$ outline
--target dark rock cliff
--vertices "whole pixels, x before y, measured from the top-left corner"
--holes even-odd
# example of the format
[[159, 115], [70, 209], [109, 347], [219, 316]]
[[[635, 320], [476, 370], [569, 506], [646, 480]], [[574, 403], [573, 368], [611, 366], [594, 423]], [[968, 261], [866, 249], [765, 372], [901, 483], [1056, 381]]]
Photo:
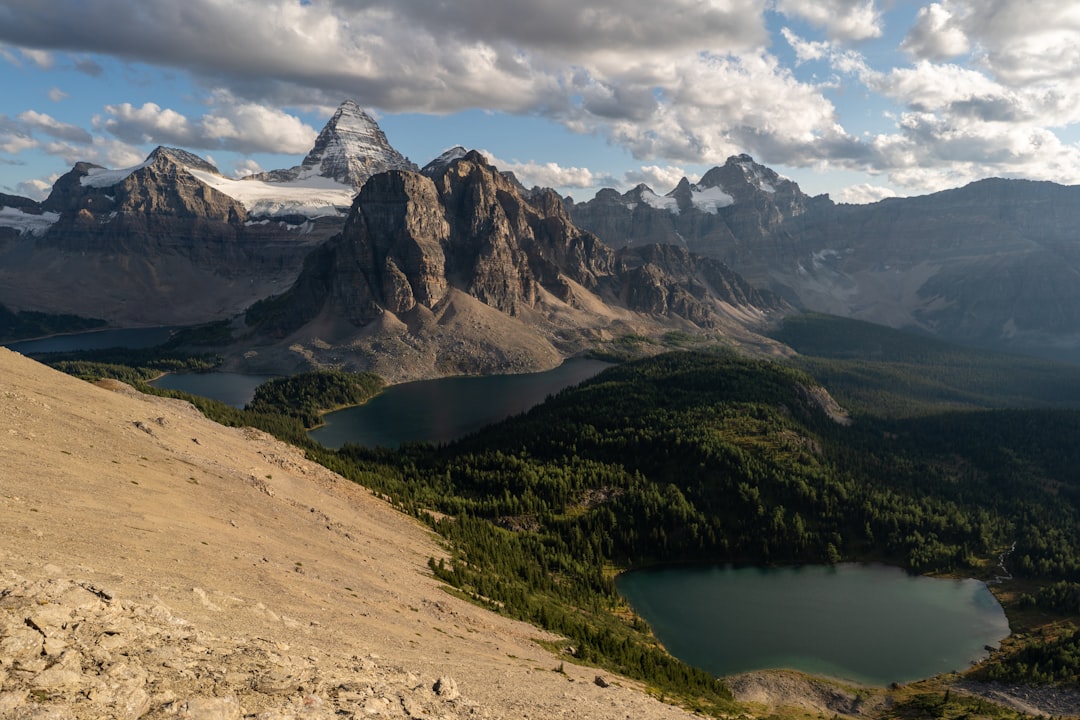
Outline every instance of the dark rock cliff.
[[526, 317], [560, 303], [572, 308], [601, 303], [659, 318], [675, 318], [708, 328], [718, 324], [718, 304], [752, 307], [756, 313], [780, 309], [782, 303], [751, 288], [720, 262], [703, 259], [700, 267], [690, 253], [660, 246], [636, 248], [621, 254], [573, 224], [559, 197], [550, 189], [522, 195], [518, 184], [490, 165], [476, 152], [454, 159], [431, 176], [395, 170], [372, 177], [358, 195], [342, 233], [309, 258], [294, 288], [286, 295], [258, 304], [249, 314], [249, 320], [274, 336], [287, 335], [324, 312], [361, 328], [388, 313], [399, 317], [418, 307], [435, 310], [453, 288], [510, 317]]

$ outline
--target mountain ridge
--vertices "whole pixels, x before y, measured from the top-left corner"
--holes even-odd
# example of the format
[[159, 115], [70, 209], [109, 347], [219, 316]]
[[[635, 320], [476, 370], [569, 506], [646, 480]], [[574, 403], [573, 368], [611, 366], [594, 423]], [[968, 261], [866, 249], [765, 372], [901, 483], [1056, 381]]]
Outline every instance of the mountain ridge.
[[[694, 259], [679, 249], [635, 249], [619, 255], [593, 235], [575, 228], [554, 191], [520, 192], [519, 185], [474, 151], [455, 158], [438, 172], [391, 171], [372, 177], [361, 190], [341, 233], [311, 254], [291, 291], [256, 305], [246, 317], [264, 339], [275, 340], [279, 348], [261, 346], [281, 363], [281, 347], [302, 348], [307, 362], [329, 362], [332, 356], [356, 369], [370, 369], [398, 380], [406, 371], [428, 377], [440, 374], [548, 369], [567, 357], [620, 334], [657, 334], [676, 328], [726, 335], [743, 341], [769, 344], [751, 330], [786, 308], [784, 304], [751, 288], [719, 262]], [[262, 363], [247, 350], [247, 365]], [[388, 344], [400, 344], [397, 350], [387, 351]]]
[[[566, 202], [574, 221], [616, 247], [651, 242], [679, 245], [702, 255], [722, 260], [757, 287], [770, 289], [799, 308], [928, 333], [949, 341], [1075, 362], [1080, 361], [1080, 293], [1080, 255], [1075, 246], [1080, 188], [1052, 183], [994, 178], [914, 198], [891, 198], [865, 205], [836, 204], [826, 196], [811, 197], [747, 156], [735, 156], [694, 184], [684, 181], [664, 197], [642, 186], [623, 195], [604, 189], [588, 202]], [[705, 186], [720, 187], [732, 202], [703, 208], [694, 204], [692, 192]]]

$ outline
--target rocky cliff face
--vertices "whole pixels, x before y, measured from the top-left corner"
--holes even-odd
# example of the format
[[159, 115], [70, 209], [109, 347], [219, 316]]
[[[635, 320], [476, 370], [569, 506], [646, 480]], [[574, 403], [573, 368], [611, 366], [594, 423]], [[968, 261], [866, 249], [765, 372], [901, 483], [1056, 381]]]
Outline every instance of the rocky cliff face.
[[[319, 328], [318, 339], [340, 357], [340, 348], [384, 332], [429, 351], [439, 364], [420, 373], [475, 372], [475, 362], [489, 371], [542, 368], [608, 333], [679, 327], [718, 329], [738, 326], [740, 330], [780, 309], [783, 304], [751, 289], [720, 262], [706, 260], [700, 269], [689, 253], [671, 248], [635, 248], [622, 255], [574, 225], [557, 195], [548, 189], [523, 194], [515, 180], [499, 172], [473, 151], [424, 174], [393, 171], [374, 176], [363, 187], [341, 234], [311, 256], [292, 291], [253, 308], [248, 319], [271, 336], [316, 347], [313, 328]], [[466, 360], [439, 359], [449, 345], [463, 344], [477, 351]]]
[[137, 167], [113, 171], [81, 162], [56, 182], [50, 196], [43, 203], [3, 210], [0, 224], [15, 218], [22, 223], [0, 243], [0, 302], [16, 308], [102, 317], [118, 324], [186, 324], [224, 318], [239, 312], [256, 297], [279, 292], [291, 284], [305, 255], [341, 227], [340, 218], [300, 219], [303, 224], [290, 224], [289, 219], [254, 222], [243, 203], [207, 184], [196, 175], [220, 177], [218, 170], [201, 158], [175, 148], [157, 148]]
[[1080, 218], [1080, 189], [1027, 181], [994, 179], [923, 197], [887, 200], [869, 205], [836, 205], [826, 197], [808, 198], [795, 184], [741, 155], [708, 172], [696, 185], [685, 181], [663, 197], [642, 186], [622, 195], [612, 190], [601, 191], [592, 201], [567, 205], [574, 221], [616, 247], [652, 242], [670, 243], [724, 262], [757, 287], [768, 288], [800, 307], [934, 333], [947, 340], [1080, 360], [1080, 252], [1075, 229]]
[[236, 315], [258, 298], [282, 292], [294, 282], [306, 255], [340, 230], [355, 193], [371, 175], [390, 169], [415, 169], [414, 165], [392, 148], [376, 122], [353, 102], [344, 102], [326, 125], [301, 165], [239, 180], [224, 178], [213, 165], [193, 154], [176, 148], [158, 148], [139, 166], [116, 171], [81, 162], [59, 180], [44, 204], [12, 196], [0, 196], [0, 303], [22, 310], [93, 315], [119, 325], [199, 323]]

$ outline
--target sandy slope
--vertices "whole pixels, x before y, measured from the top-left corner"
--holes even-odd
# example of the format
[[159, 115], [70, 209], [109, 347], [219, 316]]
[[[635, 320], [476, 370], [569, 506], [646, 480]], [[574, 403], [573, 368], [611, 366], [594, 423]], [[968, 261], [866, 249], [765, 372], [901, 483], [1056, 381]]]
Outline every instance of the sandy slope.
[[541, 631], [485, 612], [446, 594], [427, 572], [426, 559], [441, 552], [430, 532], [365, 491], [304, 460], [296, 451], [259, 432], [218, 427], [185, 403], [142, 396], [121, 385], [99, 387], [65, 376], [0, 347], [0, 717], [182, 717], [679, 718], [687, 714], [651, 699], [623, 679], [604, 689], [593, 682], [597, 671], [565, 664], [567, 676], [554, 672], [561, 660], [534, 644]]

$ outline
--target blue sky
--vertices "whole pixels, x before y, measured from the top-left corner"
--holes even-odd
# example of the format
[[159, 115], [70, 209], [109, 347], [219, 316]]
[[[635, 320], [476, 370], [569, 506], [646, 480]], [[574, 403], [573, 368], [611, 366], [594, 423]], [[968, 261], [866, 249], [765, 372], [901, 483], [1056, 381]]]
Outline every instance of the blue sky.
[[223, 0], [0, 0], [0, 192], [43, 198], [53, 180], [81, 159], [109, 167], [133, 166], [158, 144], [179, 146], [213, 160], [226, 176], [294, 166], [342, 99], [353, 99], [374, 114], [393, 145], [420, 165], [457, 143], [482, 150], [528, 185], [549, 185], [580, 200], [606, 185], [625, 190], [642, 181], [662, 193], [743, 151], [798, 182], [806, 192], [853, 203], [935, 191], [992, 175], [1080, 183], [1080, 3], [1055, 0], [666, 0]]

